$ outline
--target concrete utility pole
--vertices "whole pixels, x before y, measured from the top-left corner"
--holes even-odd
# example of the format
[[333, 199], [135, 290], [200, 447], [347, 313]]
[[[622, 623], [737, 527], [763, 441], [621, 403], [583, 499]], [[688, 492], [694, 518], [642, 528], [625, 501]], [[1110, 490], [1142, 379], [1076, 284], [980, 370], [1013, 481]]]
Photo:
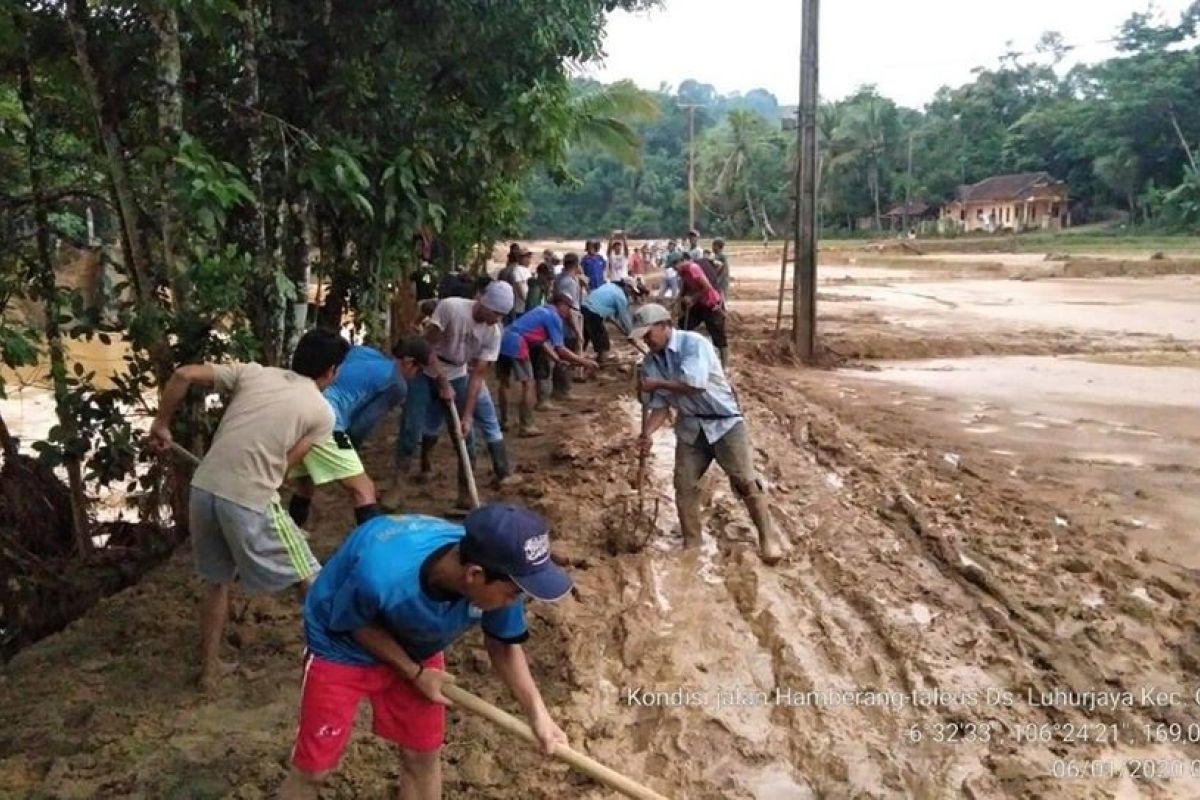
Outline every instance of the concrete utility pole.
[[805, 360], [814, 361], [816, 346], [816, 290], [817, 234], [816, 228], [817, 140], [819, 9], [819, 0], [803, 0], [800, 93], [798, 140], [798, 191], [795, 226], [795, 269], [793, 281], [793, 336], [795, 347]]
[[913, 171], [913, 146], [914, 134], [910, 131], [908, 139], [907, 168], [907, 176], [905, 194], [905, 205], [903, 213], [903, 235], [907, 237], [909, 230], [909, 214], [911, 203], [911, 191]]
[[695, 154], [694, 138], [695, 134], [695, 110], [703, 106], [696, 104], [678, 104], [679, 108], [687, 110], [688, 114], [689, 133], [688, 178], [689, 231], [695, 229], [695, 193], [694, 188]]

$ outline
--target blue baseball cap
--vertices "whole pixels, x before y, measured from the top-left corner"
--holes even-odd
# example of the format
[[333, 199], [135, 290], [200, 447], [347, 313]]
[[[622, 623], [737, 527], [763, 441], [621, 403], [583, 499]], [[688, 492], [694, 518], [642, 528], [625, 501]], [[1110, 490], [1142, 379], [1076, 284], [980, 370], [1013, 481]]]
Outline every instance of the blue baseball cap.
[[495, 503], [481, 506], [470, 513], [463, 523], [466, 533], [460, 544], [460, 552], [464, 560], [506, 575], [520, 588], [535, 599], [550, 602], [556, 601], [568, 594], [572, 586], [572, 580], [550, 557], [549, 525], [540, 515], [528, 509], [511, 504]]

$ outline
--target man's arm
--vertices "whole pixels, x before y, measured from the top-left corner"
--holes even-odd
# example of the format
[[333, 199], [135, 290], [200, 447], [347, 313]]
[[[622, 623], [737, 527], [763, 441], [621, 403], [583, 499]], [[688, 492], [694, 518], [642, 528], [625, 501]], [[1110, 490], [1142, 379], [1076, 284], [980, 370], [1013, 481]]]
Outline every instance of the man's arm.
[[216, 379], [214, 366], [207, 364], [199, 365], [184, 365], [175, 370], [165, 386], [160, 400], [158, 412], [150, 428], [150, 439], [153, 446], [160, 450], [166, 450], [170, 446], [172, 439], [170, 424], [179, 404], [183, 401], [192, 384], [209, 387], [215, 385]]
[[287, 465], [289, 469], [303, 461], [306, 456], [313, 446], [329, 438], [328, 436], [321, 436], [313, 435], [300, 440], [289, 450], [286, 456]]
[[441, 368], [441, 361], [436, 354], [436, 350], [444, 334], [443, 328], [436, 318], [437, 311], [435, 307], [434, 316], [427, 321], [424, 331], [424, 337], [432, 352], [429, 364], [425, 369], [425, 374], [434, 380], [439, 396], [443, 400], [448, 402], [453, 400], [454, 395], [452, 387]]
[[461, 418], [463, 435], [469, 434], [473, 418], [476, 403], [481, 387], [484, 385], [488, 367], [491, 362], [475, 359], [469, 363], [469, 379]]
[[546, 754], [552, 754], [556, 745], [567, 746], [568, 742], [565, 734], [551, 718], [529, 669], [523, 649], [520, 644], [507, 644], [489, 636], [485, 636], [485, 646], [494, 669], [520, 706]]
[[427, 669], [410, 658], [406, 652], [389, 632], [381, 626], [371, 624], [354, 629], [352, 635], [356, 642], [379, 661], [391, 668], [402, 677], [410, 682], [430, 700], [441, 705], [450, 705], [449, 701], [442, 693], [442, 685], [454, 682], [453, 676], [444, 671], [431, 668]]
[[553, 362], [558, 363], [562, 361], [566, 361], [577, 366], [593, 369], [597, 369], [598, 365], [594, 360], [584, 357], [573, 352], [563, 345], [554, 345], [547, 341], [541, 344], [548, 356]]
[[670, 380], [654, 378], [645, 378], [642, 383], [643, 390], [648, 392], [663, 391], [690, 396], [702, 394], [706, 391], [706, 387], [697, 387], [681, 381]]

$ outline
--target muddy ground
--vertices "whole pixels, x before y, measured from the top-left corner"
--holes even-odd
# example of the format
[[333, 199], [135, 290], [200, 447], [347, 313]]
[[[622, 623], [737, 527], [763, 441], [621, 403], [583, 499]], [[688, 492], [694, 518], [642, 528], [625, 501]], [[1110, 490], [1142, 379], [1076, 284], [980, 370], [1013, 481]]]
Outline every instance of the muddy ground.
[[[630, 517], [637, 412], [627, 360], [540, 420], [547, 436], [511, 442], [524, 483], [507, 496], [540, 509], [556, 527], [556, 555], [573, 569], [578, 589], [558, 606], [533, 606], [530, 657], [548, 703], [575, 745], [674, 798], [1111, 798], [1200, 796], [1200, 651], [1195, 528], [1187, 527], [1200, 441], [1188, 379], [1196, 370], [1195, 311], [1164, 323], [1196, 286], [1192, 277], [1011, 280], [1015, 262], [994, 269], [906, 258], [869, 267], [833, 266], [822, 276], [821, 332], [840, 370], [800, 370], [771, 336], [778, 263], [739, 268], [734, 321], [735, 380], [791, 551], [786, 564], [766, 569], [756, 557], [749, 520], [714, 470], [706, 541], [698, 552], [681, 553], [670, 502], [670, 436], [655, 447], [648, 492], [661, 499], [656, 528], [634, 526]], [[284, 774], [298, 698], [301, 638], [298, 608], [289, 597], [237, 602], [226, 653], [243, 666], [213, 697], [190, 688], [198, 587], [185, 552], [58, 634], [23, 652], [0, 676], [0, 795], [15, 797], [269, 797]], [[448, 798], [596, 798], [612, 796], [470, 718], [452, 713], [445, 757]], [[326, 797], [385, 797], [397, 774], [395, 755], [370, 736], [364, 708], [356, 736]], [[1093, 374], [1066, 374], [1066, 398], [1036, 383], [999, 355], [1026, 358], [1054, 388], [1056, 363], [1152, 372], [1144, 391], [1128, 384], [1128, 373], [1100, 374], [1138, 397], [1093, 391]], [[443, 443], [434, 485], [404, 487], [389, 499], [408, 512], [439, 513], [453, 497], [451, 450]], [[336, 488], [319, 494], [311, 535], [318, 556], [330, 554], [350, 526], [351, 512]], [[466, 687], [511, 708], [489, 673], [479, 641], [452, 648], [449, 667]], [[1144, 303], [1149, 324], [1067, 313], [1082, 302]], [[381, 479], [390, 475], [391, 423], [366, 451], [368, 469]], [[960, 384], [931, 381], [966, 369], [986, 353], [981, 374]]]

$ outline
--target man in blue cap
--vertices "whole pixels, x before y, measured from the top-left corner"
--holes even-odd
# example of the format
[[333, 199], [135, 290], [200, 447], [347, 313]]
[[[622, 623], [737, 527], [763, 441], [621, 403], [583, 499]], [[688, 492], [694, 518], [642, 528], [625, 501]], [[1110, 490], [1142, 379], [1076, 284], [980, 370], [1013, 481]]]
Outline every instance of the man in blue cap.
[[545, 753], [567, 743], [566, 736], [550, 716], [530, 671], [521, 643], [528, 638], [523, 596], [551, 603], [565, 597], [573, 581], [551, 560], [549, 530], [544, 518], [525, 508], [507, 504], [489, 504], [474, 510], [461, 526], [438, 518], [414, 515], [376, 518], [356, 528], [329, 561], [309, 593], [305, 606], [306, 660], [297, 738], [291, 756], [292, 769], [279, 795], [286, 800], [315, 798], [325, 778], [338, 764], [348, 742], [359, 702], [366, 697], [372, 703], [373, 733], [400, 746], [401, 759], [400, 797], [424, 800], [441, 797], [440, 751], [444, 736], [446, 699], [441, 688], [454, 678], [444, 671], [443, 650], [474, 626], [482, 626], [490, 662], [524, 712]]

